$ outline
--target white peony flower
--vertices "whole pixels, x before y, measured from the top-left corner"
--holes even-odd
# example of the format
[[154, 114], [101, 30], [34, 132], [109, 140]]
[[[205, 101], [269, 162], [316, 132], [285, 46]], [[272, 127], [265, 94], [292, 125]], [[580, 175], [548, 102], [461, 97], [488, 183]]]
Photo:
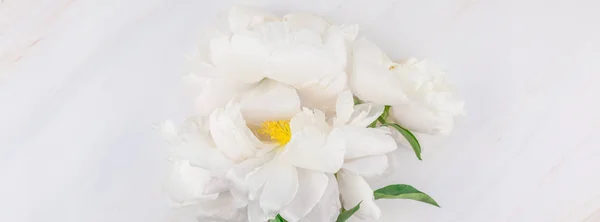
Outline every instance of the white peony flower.
[[[255, 131], [263, 136], [262, 140], [278, 146], [270, 153], [273, 155], [272, 159], [247, 174], [239, 173], [235, 170], [229, 175], [242, 183], [241, 187], [248, 187], [250, 199], [256, 201], [256, 205], [250, 211], [250, 221], [263, 221], [273, 218], [276, 214], [280, 214], [288, 221], [298, 221], [313, 212], [315, 207], [322, 201], [328, 187], [332, 182], [331, 176], [339, 170], [343, 163], [346, 145], [337, 130], [332, 130], [330, 125], [326, 121], [325, 115], [319, 110], [305, 109], [289, 120], [278, 120], [266, 121]], [[337, 213], [333, 212], [315, 212], [311, 217], [320, 218]], [[255, 160], [249, 160], [239, 166], [246, 164], [254, 165]], [[330, 206], [336, 203], [329, 203]]]
[[[302, 101], [303, 106], [325, 110], [334, 109], [336, 94], [345, 89], [347, 84], [346, 69], [349, 45], [354, 39], [357, 33], [357, 26], [344, 26], [332, 25], [320, 17], [307, 14], [288, 14], [281, 19], [267, 12], [241, 7], [235, 7], [230, 11], [229, 22], [231, 33], [227, 34], [217, 33], [194, 60], [194, 70], [189, 79], [197, 83], [197, 88], [202, 88], [198, 101], [198, 107], [201, 114], [206, 115], [216, 108], [223, 106], [234, 98], [238, 99], [246, 116], [245, 107], [257, 107], [254, 103], [244, 101], [248, 94], [252, 94], [255, 100], [264, 100], [253, 91], [257, 90], [269, 97], [272, 105], [286, 104], [291, 106], [296, 104], [273, 95], [283, 94], [290, 95], [295, 94], [298, 99], [293, 101]], [[253, 121], [254, 117], [250, 117], [249, 121]], [[272, 113], [279, 113], [273, 109]]]
[[368, 125], [376, 120], [383, 112], [385, 106], [374, 104], [362, 104], [354, 105], [353, 97], [350, 92], [346, 91], [339, 95], [337, 102], [337, 115], [334, 121], [334, 125], [341, 133], [347, 144], [344, 163], [337, 175], [343, 208], [350, 209], [361, 203], [360, 209], [355, 215], [360, 218], [365, 219], [377, 219], [381, 216], [381, 211], [374, 201], [373, 190], [362, 176], [373, 176], [381, 174], [388, 168], [388, 161], [387, 154], [397, 149], [397, 144], [391, 135], [390, 131], [384, 128], [367, 128]]
[[167, 189], [172, 201], [176, 204], [177, 208], [192, 208], [187, 217], [194, 217], [201, 221], [211, 220], [218, 221], [241, 221], [246, 215], [247, 194], [244, 189], [239, 189], [225, 176], [234, 166], [238, 170], [249, 170], [238, 164], [250, 158], [256, 159], [265, 158], [264, 153], [273, 147], [262, 143], [247, 126], [242, 116], [238, 105], [229, 105], [225, 108], [216, 109], [209, 118], [195, 117], [188, 119], [181, 129], [177, 131], [171, 122], [162, 125], [162, 130], [169, 138], [174, 148], [171, 160], [172, 170]]
[[[336, 221], [341, 208], [350, 209], [361, 203], [355, 215], [361, 219], [376, 220], [381, 216], [381, 211], [375, 203], [373, 190], [364, 178], [383, 175], [390, 166], [390, 154], [398, 148], [393, 134], [386, 126], [398, 127], [393, 122], [416, 132], [435, 134], [447, 133], [451, 130], [455, 116], [462, 113], [464, 103], [455, 99], [441, 71], [415, 59], [393, 62], [374, 44], [366, 40], [354, 41], [358, 31], [357, 26], [334, 25], [320, 17], [308, 14], [294, 13], [279, 17], [268, 12], [250, 8], [234, 7], [228, 15], [229, 31], [225, 33], [214, 33], [193, 59], [193, 72], [186, 77], [198, 94], [197, 102], [198, 116], [188, 119], [180, 129], [176, 130], [172, 123], [163, 124], [162, 128], [174, 146], [171, 162], [172, 168], [167, 190], [178, 211], [177, 215], [202, 221], [235, 221], [264, 222], [280, 216], [291, 222], [319, 222]], [[390, 115], [381, 119], [382, 127], [371, 126], [383, 113]], [[355, 104], [353, 93], [367, 103]], [[388, 113], [387, 104], [393, 108]]]
[[353, 66], [349, 76], [349, 84], [354, 94], [363, 100], [392, 106], [390, 118], [402, 126], [416, 132], [432, 134], [448, 134], [452, 129], [455, 116], [463, 113], [463, 102], [454, 98], [454, 94], [444, 76], [442, 71], [429, 65], [424, 61], [409, 59], [398, 63], [391, 60], [372, 42], [363, 39], [355, 42], [353, 50]]

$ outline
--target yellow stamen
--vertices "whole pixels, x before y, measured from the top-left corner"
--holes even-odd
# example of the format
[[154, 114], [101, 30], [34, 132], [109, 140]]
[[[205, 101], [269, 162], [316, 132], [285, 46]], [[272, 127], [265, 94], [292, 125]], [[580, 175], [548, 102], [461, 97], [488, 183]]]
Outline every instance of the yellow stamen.
[[260, 128], [258, 129], [258, 133], [269, 136], [272, 140], [277, 142], [280, 146], [284, 146], [285, 145], [290, 141], [291, 137], [291, 132], [290, 125], [288, 120], [279, 120], [277, 121], [266, 121], [262, 123]]

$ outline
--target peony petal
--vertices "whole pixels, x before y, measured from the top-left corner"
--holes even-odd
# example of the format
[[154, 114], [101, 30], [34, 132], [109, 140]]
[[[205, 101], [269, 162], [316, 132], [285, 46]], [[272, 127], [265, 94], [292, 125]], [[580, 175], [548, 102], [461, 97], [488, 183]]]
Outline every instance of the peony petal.
[[220, 175], [218, 176], [212, 176], [206, 183], [204, 188], [202, 192], [203, 195], [218, 194], [220, 193], [229, 191], [229, 190], [231, 186], [231, 182], [227, 180], [224, 176]]
[[303, 30], [309, 30], [315, 33], [320, 35], [326, 32], [330, 25], [326, 20], [319, 16], [314, 15], [305, 13], [292, 13], [284, 16], [283, 19], [284, 21], [292, 32]]
[[202, 91], [199, 96], [196, 102], [196, 106], [199, 114], [205, 116], [209, 115], [217, 108], [223, 107], [237, 95], [250, 89], [256, 86], [253, 84], [238, 83], [222, 79], [211, 79], [206, 81]]
[[271, 161], [261, 166], [248, 174], [246, 178], [246, 185], [249, 192], [248, 194], [249, 200], [256, 200], [260, 196], [260, 192], [262, 188], [271, 175], [275, 173], [276, 165]]
[[[246, 181], [250, 174], [256, 173], [261, 167], [265, 166], [266, 163], [273, 158], [273, 153], [269, 153], [263, 156], [250, 158], [236, 165], [229, 170], [226, 177], [234, 183], [237, 187], [247, 189], [248, 187], [248, 181]], [[267, 179], [262, 179], [265, 180]]]
[[235, 33], [241, 32], [249, 29], [258, 24], [270, 21], [275, 21], [279, 19], [277, 16], [269, 12], [254, 8], [248, 7], [238, 6], [234, 6], [230, 11], [228, 19], [231, 31]]
[[298, 192], [292, 201], [284, 208], [282, 210], [280, 214], [288, 221], [293, 222], [297, 222], [312, 210], [322, 197], [327, 187], [328, 179], [327, 175], [321, 172], [298, 168], [298, 177], [299, 187]]
[[315, 127], [307, 126], [302, 131], [293, 133], [290, 142], [286, 145], [285, 149], [280, 156], [283, 160], [295, 166], [308, 169], [324, 172], [334, 173], [338, 171], [343, 163], [343, 161], [345, 150], [345, 142], [342, 135], [341, 135], [335, 130], [328, 136]]
[[342, 202], [342, 204], [345, 209], [349, 209], [354, 207], [359, 203], [361, 203], [359, 211], [355, 215], [362, 219], [367, 219], [376, 220], [381, 216], [381, 212], [378, 206], [374, 202], [373, 190], [365, 180], [361, 177], [349, 172], [343, 170], [339, 172], [338, 171], [337, 176]]
[[336, 105], [337, 97], [339, 93], [346, 89], [347, 85], [347, 76], [345, 72], [340, 72], [340, 73], [331, 77], [326, 78], [322, 79], [317, 83], [311, 83], [305, 84], [301, 86], [296, 86], [297, 89], [302, 101], [302, 104], [306, 107], [314, 109], [319, 109], [323, 111], [328, 114], [332, 114], [336, 112]]
[[357, 159], [346, 161], [342, 167], [345, 170], [353, 173], [360, 176], [374, 176], [379, 175], [385, 172], [389, 165], [387, 155], [377, 155], [375, 156], [370, 156], [362, 157]]
[[384, 171], [379, 174], [367, 176], [363, 176], [367, 181], [372, 182], [377, 182], [382, 181], [387, 179], [394, 173], [399, 169], [399, 163], [398, 154], [401, 154], [396, 150], [385, 155], [387, 159], [387, 167]]
[[323, 36], [323, 40], [325, 47], [330, 54], [333, 64], [345, 71], [348, 62], [349, 56], [349, 50], [358, 30], [358, 26], [343, 26], [335, 25], [331, 26]]
[[338, 188], [338, 184], [334, 175], [332, 174], [328, 174], [328, 184], [323, 196], [317, 204], [301, 221], [304, 222], [314, 222], [335, 221], [338, 216], [340, 212], [341, 207], [340, 196]]
[[197, 221], [242, 221], [247, 217], [246, 213], [246, 209], [236, 207], [236, 201], [230, 193], [226, 192], [227, 193], [221, 193], [217, 199], [209, 201], [200, 202], [197, 214]]
[[255, 88], [242, 95], [239, 99], [242, 113], [249, 124], [257, 124], [267, 120], [289, 120], [301, 110], [300, 100], [294, 88], [277, 82], [276, 81], [265, 79]]
[[307, 108], [303, 108], [301, 112], [297, 113], [290, 121], [290, 128], [293, 133], [297, 132], [301, 132], [305, 127], [315, 127], [319, 130], [324, 133], [329, 132], [331, 128], [326, 120], [325, 114], [321, 111], [317, 109], [313, 110]]
[[339, 64], [335, 64], [335, 59], [332, 53], [317, 45], [297, 44], [289, 44], [278, 48], [273, 51], [267, 61], [266, 77], [291, 85], [300, 86], [309, 82], [314, 82], [333, 74], [339, 73], [343, 69]]
[[322, 39], [320, 34], [306, 30], [302, 30], [297, 32], [288, 34], [289, 36], [288, 38], [293, 40], [295, 44], [317, 45], [322, 45], [323, 43]]
[[260, 205], [262, 209], [268, 212], [271, 211], [279, 211], [286, 205], [291, 202], [296, 195], [299, 188], [297, 171], [295, 167], [286, 163], [275, 160], [276, 163], [272, 170], [265, 183], [260, 196]]
[[263, 177], [260, 174], [251, 176], [249, 175], [257, 173], [264, 164], [268, 161], [272, 159], [274, 153], [267, 153], [269, 154], [258, 157], [248, 159], [238, 164], [232, 168], [228, 171], [226, 176], [231, 182], [234, 188], [230, 190], [232, 194], [238, 201], [241, 206], [245, 205], [248, 201], [251, 194], [254, 200], [258, 194], [258, 190], [263, 186], [265, 182], [269, 172], [262, 173]]
[[336, 106], [336, 116], [334, 122], [334, 126], [339, 126], [344, 125], [349, 121], [352, 116], [354, 112], [354, 99], [352, 93], [348, 91], [343, 91], [345, 92], [340, 93], [337, 99]]
[[369, 103], [365, 103], [354, 106], [354, 111], [352, 115], [351, 120], [348, 124], [349, 125], [360, 127], [366, 127], [375, 121], [376, 121], [379, 116], [384, 112], [385, 106], [383, 105]]
[[248, 210], [247, 208], [248, 214], [248, 222], [262, 222], [269, 221], [267, 220], [274, 218], [264, 212], [261, 208], [258, 202], [250, 202], [248, 205]]
[[199, 200], [202, 199], [213, 199], [217, 197], [216, 195], [205, 195], [203, 190], [211, 178], [210, 172], [201, 168], [193, 167], [189, 164], [189, 161], [183, 160], [177, 160], [172, 163], [172, 171], [166, 188], [172, 200], [181, 204], [185, 204], [186, 202]]
[[339, 131], [341, 135], [346, 142], [347, 148], [345, 155], [345, 159], [353, 159], [368, 156], [385, 154], [397, 149], [397, 145], [387, 129], [379, 128], [364, 128], [347, 126], [339, 128]]
[[239, 105], [229, 105], [223, 109], [221, 108], [214, 111], [210, 116], [210, 132], [218, 149], [226, 156], [236, 162], [242, 161], [249, 157], [253, 156], [256, 151], [256, 148], [260, 147], [262, 144], [254, 135], [251, 130], [247, 127], [246, 123], [241, 114]]
[[361, 100], [386, 105], [396, 104], [408, 101], [408, 98], [402, 88], [397, 85], [393, 73], [389, 71], [394, 65], [388, 57], [374, 44], [366, 40], [359, 40], [354, 43], [353, 66], [352, 70], [349, 74], [349, 84], [354, 94], [358, 96]]
[[216, 39], [211, 42], [212, 61], [217, 70], [219, 77], [233, 81], [245, 83], [256, 83], [260, 81], [264, 78], [265, 66], [265, 61], [269, 53], [267, 47], [263, 42], [262, 37], [257, 33], [249, 32], [245, 32], [240, 34], [235, 34], [229, 39]]
[[223, 173], [233, 166], [232, 161], [226, 157], [218, 150], [208, 143], [210, 142], [207, 141], [198, 134], [185, 134], [181, 136], [182, 138], [181, 144], [179, 145], [173, 153], [173, 157], [189, 160], [192, 166], [198, 167], [215, 172]]
[[396, 105], [392, 107], [390, 117], [396, 122], [403, 127], [415, 132], [437, 135], [439, 134], [444, 135], [448, 135], [453, 127], [454, 119], [454, 115], [447, 115], [443, 113], [437, 115], [422, 107], [410, 104], [404, 105]]

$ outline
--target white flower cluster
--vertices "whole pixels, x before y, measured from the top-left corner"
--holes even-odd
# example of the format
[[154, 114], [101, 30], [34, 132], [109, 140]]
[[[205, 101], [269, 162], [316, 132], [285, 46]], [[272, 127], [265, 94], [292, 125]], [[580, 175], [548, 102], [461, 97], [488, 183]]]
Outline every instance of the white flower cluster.
[[185, 216], [201, 221], [237, 221], [264, 222], [268, 220], [318, 222], [336, 221], [342, 209], [348, 210], [360, 205], [359, 210], [353, 215], [365, 219], [378, 219], [381, 213], [375, 202], [373, 190], [363, 177], [380, 175], [389, 167], [388, 154], [399, 147], [387, 124], [396, 123], [404, 130], [432, 134], [448, 133], [452, 128], [454, 116], [463, 112], [463, 103], [455, 99], [440, 71], [430, 67], [423, 61], [412, 59], [394, 63], [374, 44], [364, 39], [356, 40], [358, 25], [334, 25], [320, 17], [307, 14], [288, 14], [282, 17], [255, 9], [236, 7], [231, 10], [229, 17], [230, 33], [215, 34], [194, 59], [194, 71], [188, 78], [200, 91], [197, 102], [198, 115], [190, 118], [178, 130], [170, 121], [161, 126], [173, 146], [172, 169], [167, 188], [172, 200]]

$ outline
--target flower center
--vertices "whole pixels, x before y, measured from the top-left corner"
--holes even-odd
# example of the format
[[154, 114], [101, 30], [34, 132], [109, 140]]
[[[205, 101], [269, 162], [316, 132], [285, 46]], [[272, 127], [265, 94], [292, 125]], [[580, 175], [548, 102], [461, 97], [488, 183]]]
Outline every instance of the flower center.
[[277, 121], [267, 121], [263, 122], [257, 132], [264, 135], [268, 136], [272, 140], [277, 142], [280, 146], [284, 146], [290, 141], [291, 137], [291, 132], [290, 125], [288, 120], [279, 120]]

